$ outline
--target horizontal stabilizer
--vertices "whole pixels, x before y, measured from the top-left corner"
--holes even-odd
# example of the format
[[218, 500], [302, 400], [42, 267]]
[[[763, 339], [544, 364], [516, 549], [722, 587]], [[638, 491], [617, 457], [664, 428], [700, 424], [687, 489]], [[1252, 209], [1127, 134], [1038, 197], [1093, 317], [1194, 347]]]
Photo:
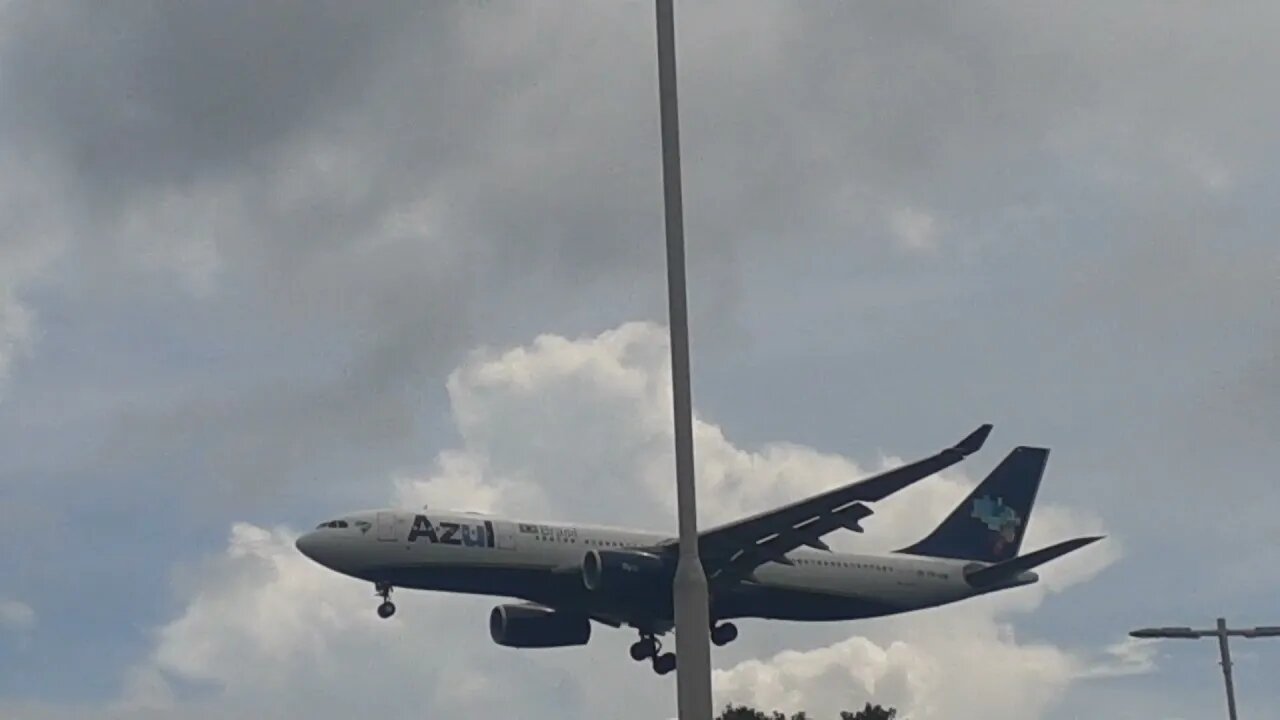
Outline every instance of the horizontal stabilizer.
[[976, 588], [984, 588], [1016, 579], [1018, 575], [1102, 539], [1104, 536], [1091, 536], [1070, 540], [1012, 559], [966, 573], [965, 578], [970, 585]]

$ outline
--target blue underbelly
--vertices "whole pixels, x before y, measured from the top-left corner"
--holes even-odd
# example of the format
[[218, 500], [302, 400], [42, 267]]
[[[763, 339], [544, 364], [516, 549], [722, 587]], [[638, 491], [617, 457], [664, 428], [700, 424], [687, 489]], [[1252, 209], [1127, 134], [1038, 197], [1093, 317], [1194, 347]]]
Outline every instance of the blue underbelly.
[[[552, 573], [545, 569], [513, 566], [462, 566], [431, 565], [388, 567], [369, 572], [364, 579], [403, 588], [472, 594], [521, 599], [563, 609], [623, 616], [641, 616], [657, 620], [670, 620], [673, 613], [668, 593], [644, 598], [609, 598], [587, 591], [578, 573]], [[757, 618], [791, 620], [847, 620], [875, 617], [902, 612], [904, 608], [873, 600], [791, 589], [762, 586], [745, 586], [713, 598], [712, 613], [715, 618]]]
[[758, 618], [788, 620], [849, 620], [882, 616], [902, 612], [905, 608], [871, 599], [843, 596], [817, 592], [761, 586], [746, 586], [715, 601], [715, 614], [721, 618], [754, 617]]

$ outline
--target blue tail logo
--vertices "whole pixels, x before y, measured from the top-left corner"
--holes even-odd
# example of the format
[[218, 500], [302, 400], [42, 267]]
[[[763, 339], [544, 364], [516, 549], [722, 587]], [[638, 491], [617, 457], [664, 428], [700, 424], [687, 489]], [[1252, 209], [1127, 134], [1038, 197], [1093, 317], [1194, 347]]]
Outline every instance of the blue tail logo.
[[934, 531], [921, 541], [898, 552], [925, 556], [968, 560], [989, 563], [999, 563], [1015, 557], [1019, 551], [1049, 454], [1046, 448], [1021, 446], [1016, 448], [961, 501]]
[[1002, 552], [1005, 546], [1014, 542], [1018, 537], [1018, 530], [1022, 523], [1022, 519], [1016, 511], [1003, 503], [1003, 498], [999, 497], [993, 500], [991, 496], [987, 495], [973, 501], [972, 517], [986, 525], [988, 529], [996, 534], [993, 543], [993, 551], [998, 554]]

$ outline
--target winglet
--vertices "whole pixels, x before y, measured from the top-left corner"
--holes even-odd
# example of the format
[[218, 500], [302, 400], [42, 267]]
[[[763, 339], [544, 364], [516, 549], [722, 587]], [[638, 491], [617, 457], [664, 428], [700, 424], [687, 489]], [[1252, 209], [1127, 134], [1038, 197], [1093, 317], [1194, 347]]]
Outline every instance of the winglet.
[[967, 456], [976, 452], [983, 446], [993, 427], [990, 423], [982, 425], [957, 444], [952, 449], [959, 452], [963, 456]]

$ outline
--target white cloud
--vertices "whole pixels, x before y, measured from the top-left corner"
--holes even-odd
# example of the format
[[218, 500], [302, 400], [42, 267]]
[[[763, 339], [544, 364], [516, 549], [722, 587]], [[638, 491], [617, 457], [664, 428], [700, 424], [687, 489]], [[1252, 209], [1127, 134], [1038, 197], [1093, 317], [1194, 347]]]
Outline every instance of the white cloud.
[[34, 627], [37, 621], [36, 613], [30, 606], [23, 602], [17, 600], [0, 598], [0, 629], [16, 632], [26, 631]]
[[804, 709], [821, 718], [867, 699], [897, 707], [905, 717], [922, 720], [938, 718], [988, 720], [1043, 717], [1057, 704], [1071, 684], [1092, 679], [1142, 674], [1154, 670], [1154, 649], [1136, 641], [1121, 642], [1095, 654], [1074, 652], [1042, 642], [1020, 641], [1012, 625], [1001, 620], [1003, 603], [995, 596], [953, 606], [862, 624], [859, 635], [808, 651], [787, 651], [766, 659], [749, 660], [715, 674], [717, 691], [729, 700], [792, 711]]
[[481, 453], [458, 450], [440, 452], [434, 471], [424, 478], [404, 477], [395, 479], [393, 501], [397, 507], [441, 507], [459, 510], [488, 513], [509, 512], [529, 514], [546, 508], [546, 501], [537, 485], [519, 480], [496, 477], [489, 472], [487, 458]]
[[1081, 673], [1082, 677], [1117, 677], [1149, 673], [1155, 669], [1158, 641], [1138, 639], [1130, 637], [1105, 648], [1102, 657]]
[[933, 215], [920, 209], [911, 207], [897, 207], [888, 214], [888, 224], [896, 242], [902, 249], [913, 254], [932, 254], [939, 250], [937, 222]]
[[[630, 633], [598, 629], [590, 647], [543, 652], [514, 652], [491, 644], [485, 627], [489, 600], [399, 591], [400, 613], [389, 622], [376, 619], [371, 589], [318, 567], [294, 551], [292, 531], [239, 524], [232, 527], [225, 552], [178, 575], [188, 595], [180, 617], [158, 629], [150, 657], [134, 669], [116, 710], [124, 714], [149, 710], [164, 716], [219, 716], [263, 706], [288, 709], [290, 716], [343, 717], [356, 708], [386, 715], [470, 708], [482, 697], [485, 715], [555, 705], [565, 717], [649, 718], [655, 714], [654, 693], [670, 697], [670, 684], [624, 658]], [[430, 471], [393, 479], [388, 492], [402, 505], [422, 502], [522, 514], [552, 512], [590, 522], [606, 517], [645, 526], [672, 515], [670, 408], [665, 332], [658, 326], [634, 322], [587, 339], [541, 336], [529, 345], [503, 352], [478, 352], [450, 377], [449, 388], [462, 445], [440, 454]], [[912, 718], [1038, 718], [1079, 678], [1145, 667], [1126, 645], [1096, 661], [1050, 645], [1019, 641], [1004, 615], [1033, 608], [1045, 594], [1087, 578], [1115, 555], [1091, 550], [1084, 561], [1048, 568], [1045, 584], [900, 618], [839, 626], [854, 634], [834, 643], [741, 662], [717, 673], [717, 701], [740, 700], [819, 714], [873, 699], [898, 705]], [[849, 459], [784, 442], [749, 450], [734, 446], [715, 424], [697, 422], [701, 507], [706, 520], [731, 517], [867, 474]], [[955, 473], [914, 487], [904, 502], [887, 502], [869, 522], [867, 538], [841, 538], [842, 543], [900, 543], [916, 537], [960, 498], [971, 483]], [[1040, 507], [1032, 524], [1033, 541], [1095, 531], [1098, 522], [1069, 509]], [[732, 652], [758, 657], [762, 646], [750, 623]], [[212, 689], [187, 698], [179, 689], [192, 683]]]
[[[366, 618], [365, 614], [347, 613], [351, 593], [335, 592], [334, 583], [323, 574], [307, 572], [306, 560], [290, 550], [291, 534], [282, 530], [271, 531], [241, 522], [232, 527], [226, 555], [203, 569], [200, 573], [216, 581], [217, 577], [231, 582], [218, 583], [219, 591], [210, 591], [207, 587], [198, 592], [182, 617], [160, 630], [155, 662], [160, 669], [193, 680], [215, 680], [231, 683], [261, 680], [262, 672], [282, 671], [323, 658], [328, 639]], [[242, 664], [243, 656], [269, 661], [262, 666]], [[306, 609], [297, 606], [300, 598], [312, 600]]]
[[[818, 717], [829, 717], [866, 699], [898, 708], [904, 716], [919, 720], [943, 718], [996, 720], [1039, 717], [1058, 700], [1075, 673], [1075, 660], [1070, 654], [1051, 646], [1016, 642], [1009, 627], [968, 616], [964, 622], [935, 621], [913, 629], [910, 640], [881, 643], [857, 636], [807, 652], [786, 652], [764, 661], [748, 661], [726, 671], [716, 672], [715, 682], [721, 694], [738, 701], [791, 711], [803, 709]], [[905, 622], [893, 629], [907, 634]]]
[[[374, 616], [372, 588], [325, 570], [299, 554], [294, 547], [295, 534], [283, 528], [268, 529], [242, 523], [232, 527], [225, 552], [192, 570], [193, 589], [181, 616], [156, 631], [156, 646], [147, 661], [131, 670], [126, 691], [111, 709], [123, 716], [147, 712], [160, 716], [224, 717], [231, 713], [254, 713], [254, 708], [271, 707], [289, 717], [346, 717], [359, 712], [400, 717], [411, 709], [460, 710], [479, 697], [508, 700], [514, 713], [525, 687], [519, 676], [539, 673], [510, 668], [519, 658], [489, 643], [485, 620], [489, 604], [451, 596], [401, 591], [396, 598], [401, 610], [395, 619], [384, 621]], [[509, 687], [483, 670], [490, 665], [509, 669], [514, 680]], [[185, 698], [180, 688], [194, 684], [212, 691]], [[549, 682], [568, 680], [552, 669]]]

